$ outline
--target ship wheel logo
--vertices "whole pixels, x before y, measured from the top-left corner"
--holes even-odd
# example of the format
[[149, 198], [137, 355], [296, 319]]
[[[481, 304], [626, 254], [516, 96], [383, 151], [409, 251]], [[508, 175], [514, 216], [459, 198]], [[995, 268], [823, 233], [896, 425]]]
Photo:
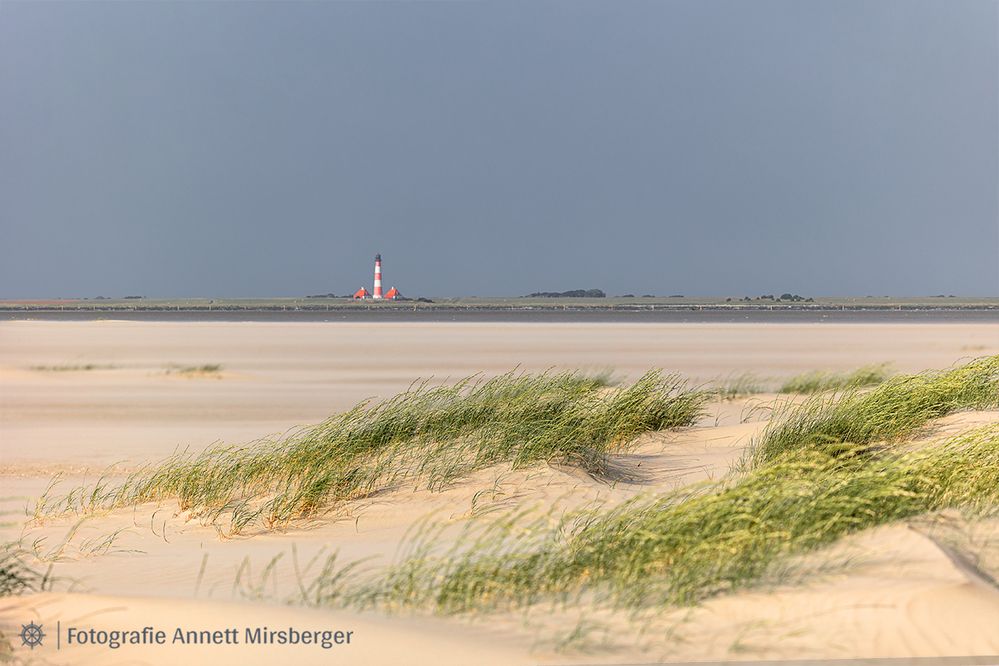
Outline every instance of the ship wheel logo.
[[20, 635], [23, 645], [28, 647], [33, 650], [34, 647], [42, 645], [45, 634], [42, 630], [42, 626], [32, 622], [27, 625], [22, 625], [22, 629]]

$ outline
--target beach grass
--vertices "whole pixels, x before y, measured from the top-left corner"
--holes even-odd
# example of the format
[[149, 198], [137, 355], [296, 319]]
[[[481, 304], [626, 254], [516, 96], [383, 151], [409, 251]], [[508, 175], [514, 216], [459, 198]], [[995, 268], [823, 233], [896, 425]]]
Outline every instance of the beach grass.
[[183, 511], [218, 525], [228, 520], [228, 530], [235, 534], [256, 523], [274, 529], [298, 519], [314, 518], [349, 502], [409, 481], [435, 491], [478, 469], [501, 463], [517, 468], [540, 463], [573, 464], [596, 476], [607, 472], [607, 453], [625, 446], [641, 433], [690, 425], [701, 415], [708, 394], [689, 388], [681, 377], [652, 370], [628, 386], [610, 386], [607, 376], [569, 372], [536, 374], [510, 373], [486, 380], [474, 376], [452, 384], [417, 383], [405, 392], [379, 403], [368, 402], [280, 440], [243, 447], [213, 447], [200, 454], [181, 454], [135, 473], [118, 485], [102, 481], [57, 500], [45, 497], [39, 504], [41, 513], [62, 510], [86, 512], [175, 498]]
[[894, 376], [870, 390], [855, 386], [833, 393], [817, 394], [800, 404], [787, 403], [776, 411], [768, 427], [753, 447], [752, 463], [758, 465], [772, 461], [791, 450], [819, 447], [832, 450], [842, 446], [853, 451], [859, 445], [867, 445], [896, 440], [914, 433], [933, 419], [964, 409], [984, 409], [999, 405], [999, 356], [990, 356], [947, 370]]
[[885, 382], [890, 376], [890, 367], [886, 364], [864, 366], [853, 371], [841, 373], [822, 371], [814, 371], [794, 376], [783, 383], [779, 389], [780, 393], [809, 394], [838, 390], [872, 386]]
[[[446, 614], [589, 601], [638, 611], [696, 604], [709, 597], [759, 584], [790, 561], [865, 529], [952, 509], [981, 514], [999, 509], [999, 423], [914, 447], [897, 445], [935, 419], [957, 411], [999, 406], [999, 355], [944, 370], [894, 376], [874, 387], [853, 386], [784, 405], [752, 447], [748, 463], [723, 479], [657, 495], [640, 496], [613, 507], [595, 505], [561, 514], [522, 507], [504, 515], [473, 515], [460, 539], [443, 538], [447, 524], [422, 524], [406, 542], [406, 554], [391, 567], [362, 574], [329, 561], [316, 581], [299, 583], [309, 604], [388, 609], [420, 608]], [[256, 526], [275, 529], [351, 507], [349, 503], [406, 483], [438, 491], [479, 469], [499, 464], [515, 468], [546, 463], [571, 464], [595, 476], [613, 478], [613, 455], [643, 433], [690, 425], [699, 418], [711, 392], [691, 389], [682, 378], [653, 370], [630, 384], [612, 386], [607, 377], [577, 373], [511, 373], [490, 379], [471, 377], [453, 384], [416, 383], [407, 391], [380, 403], [368, 402], [280, 440], [236, 448], [216, 447], [195, 455], [182, 454], [133, 474], [122, 483], [99, 482], [54, 502], [42, 501], [42, 512], [91, 511], [177, 499], [182, 510], [235, 534]]]
[[53, 581], [51, 563], [45, 570], [41, 570], [29, 563], [35, 559], [30, 553], [20, 547], [20, 543], [8, 543], [0, 547], [0, 597], [13, 596], [50, 589]]
[[40, 365], [31, 366], [31, 370], [41, 372], [84, 372], [97, 370], [116, 369], [118, 366], [111, 364], [105, 364], [87, 363], [85, 364]]
[[999, 505], [999, 425], [991, 425], [914, 452], [882, 452], [873, 456], [841, 456], [818, 449], [796, 449], [779, 460], [723, 482], [657, 497], [636, 499], [609, 510], [588, 510], [565, 516], [553, 525], [543, 517], [532, 522], [526, 514], [513, 514], [471, 531], [462, 544], [442, 554], [433, 552], [433, 530], [418, 540], [410, 556], [347, 593], [338, 588], [337, 597], [363, 607], [419, 607], [442, 613], [503, 610], [547, 603], [577, 603], [584, 599], [634, 609], [691, 605], [718, 594], [753, 586], [792, 556], [812, 551], [861, 530], [945, 509], [987, 513]]
[[442, 554], [436, 551], [433, 529], [417, 536], [406, 559], [348, 593], [337, 593], [363, 607], [422, 607], [445, 613], [503, 609], [553, 602], [577, 602], [584, 596], [633, 609], [694, 604], [710, 596], [754, 585], [796, 555], [808, 552], [865, 529], [945, 509], [984, 512], [999, 508], [999, 425], [986, 426], [916, 450], [892, 445], [936, 418], [963, 409], [993, 407], [999, 402], [999, 357], [985, 357], [953, 369], [896, 377], [874, 389], [853, 388], [831, 396], [817, 396], [799, 406], [789, 405], [756, 447], [753, 463], [721, 481], [650, 498], [638, 498], [611, 509], [594, 508], [556, 518], [520, 512], [471, 528], [458, 544]]
[[761, 379], [753, 373], [745, 372], [743, 373], [731, 375], [717, 382], [713, 386], [713, 392], [722, 400], [733, 400], [744, 397], [757, 394], [764, 393], [766, 389]]
[[167, 373], [173, 373], [190, 376], [205, 375], [212, 375], [220, 373], [224, 367], [220, 364], [214, 363], [184, 366], [175, 365], [170, 367]]

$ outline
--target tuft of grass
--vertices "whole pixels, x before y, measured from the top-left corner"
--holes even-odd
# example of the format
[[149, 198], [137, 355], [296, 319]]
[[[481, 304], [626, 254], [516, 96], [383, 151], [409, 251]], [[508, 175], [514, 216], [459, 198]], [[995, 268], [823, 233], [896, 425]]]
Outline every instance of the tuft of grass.
[[234, 534], [257, 522], [273, 528], [297, 519], [314, 517], [343, 504], [410, 480], [437, 491], [472, 471], [503, 462], [515, 468], [547, 462], [576, 465], [593, 474], [607, 473], [607, 453], [625, 446], [640, 433], [690, 425], [702, 414], [706, 393], [688, 389], [682, 378], [652, 370], [629, 386], [608, 387], [606, 376], [589, 376], [574, 372], [534, 374], [509, 373], [486, 381], [473, 377], [451, 385], [414, 384], [409, 390], [379, 404], [365, 403], [283, 440], [239, 448], [215, 447], [197, 455], [182, 454], [132, 475], [115, 487], [100, 481], [94, 488], [76, 490], [56, 506], [69, 510], [90, 511], [173, 498], [179, 499], [181, 509], [214, 523], [226, 517]]
[[194, 376], [195, 375], [203, 375], [216, 374], [220, 373], [223, 368], [222, 364], [201, 364], [203, 365], [181, 366], [174, 366], [167, 372], [174, 372], [178, 374]]
[[865, 445], [898, 439], [911, 434], [933, 419], [964, 409], [982, 409], [999, 405], [999, 355], [979, 359], [946, 371], [934, 371], [911, 375], [898, 375], [869, 390], [852, 387], [836, 393], [815, 395], [800, 405], [788, 405], [773, 420], [754, 447], [752, 461], [757, 465], [772, 461], [789, 451], [805, 448], [822, 447], [831, 450], [841, 446]]
[[808, 394], [871, 386], [881, 384], [889, 378], [890, 374], [889, 366], [885, 364], [864, 366], [851, 372], [843, 373], [816, 371], [801, 374], [793, 377], [780, 386], [779, 393], [785, 393]]
[[89, 363], [85, 364], [45, 365], [39, 365], [31, 366], [31, 370], [42, 372], [74, 372], [113, 369], [119, 367], [112, 364], [99, 364]]
[[432, 552], [433, 532], [413, 554], [378, 577], [359, 584], [347, 597], [360, 606], [416, 606], [446, 613], [526, 607], [541, 603], [589, 600], [635, 609], [694, 604], [710, 596], [754, 585], [787, 558], [825, 546], [845, 536], [872, 527], [954, 507], [971, 512], [991, 510], [999, 504], [999, 424], [970, 432], [917, 452], [843, 456], [816, 449], [798, 449], [737, 479], [671, 495], [633, 500], [609, 511], [587, 511], [565, 518], [552, 527], [530, 529], [523, 515], [511, 515], [467, 537], [463, 546], [438, 555]]
[[762, 393], [766, 390], [759, 377], [750, 372], [746, 372], [737, 375], [733, 375], [715, 383], [713, 391], [721, 400], [732, 400], [751, 395]]
[[31, 554], [24, 550], [16, 543], [6, 543], [0, 550], [0, 597], [12, 596], [51, 589], [53, 581], [51, 573], [51, 565], [44, 571], [38, 570], [27, 561], [31, 558]]

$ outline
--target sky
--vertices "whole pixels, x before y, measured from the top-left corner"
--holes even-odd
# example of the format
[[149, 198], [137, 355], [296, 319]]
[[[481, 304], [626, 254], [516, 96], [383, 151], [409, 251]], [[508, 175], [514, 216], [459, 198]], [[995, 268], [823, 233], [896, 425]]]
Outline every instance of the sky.
[[150, 297], [291, 296], [370, 288], [374, 253], [382, 253], [386, 288], [395, 285], [407, 296], [493, 296], [596, 287], [607, 292], [736, 296], [791, 292], [807, 295], [999, 295], [999, 4], [994, 0], [628, 0], [543, 2], [0, 2], [0, 298], [39, 298], [144, 295]]

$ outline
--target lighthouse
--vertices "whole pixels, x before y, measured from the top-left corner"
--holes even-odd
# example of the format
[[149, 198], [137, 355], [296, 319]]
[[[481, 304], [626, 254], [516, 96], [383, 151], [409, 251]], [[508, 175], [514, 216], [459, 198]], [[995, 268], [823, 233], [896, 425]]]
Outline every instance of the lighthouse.
[[401, 293], [394, 287], [387, 292], [383, 294], [381, 267], [381, 253], [375, 255], [374, 277], [373, 292], [369, 292], [366, 288], [362, 287], [353, 294], [353, 298], [359, 300], [365, 300], [369, 298], [376, 300], [405, 300]]
[[376, 253], [375, 257], [374, 276], [374, 281], [372, 298], [378, 300], [383, 298], [382, 286], [381, 263], [381, 255]]

